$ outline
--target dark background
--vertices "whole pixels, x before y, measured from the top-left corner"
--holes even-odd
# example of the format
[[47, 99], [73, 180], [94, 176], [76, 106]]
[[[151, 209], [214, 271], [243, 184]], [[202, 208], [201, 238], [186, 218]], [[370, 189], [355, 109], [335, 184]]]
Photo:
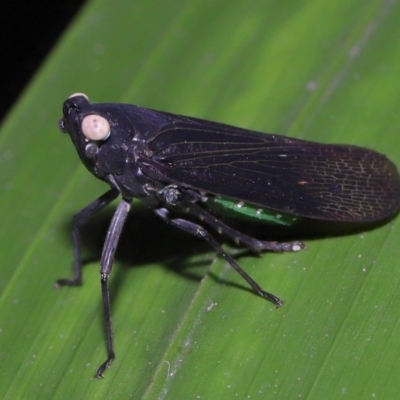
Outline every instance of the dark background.
[[0, 25], [1, 29], [0, 46], [2, 79], [0, 101], [0, 123], [42, 63], [63, 32], [85, 2], [81, 0], [53, 1], [49, 0], [32, 2], [17, 0], [2, 2], [0, 10]]

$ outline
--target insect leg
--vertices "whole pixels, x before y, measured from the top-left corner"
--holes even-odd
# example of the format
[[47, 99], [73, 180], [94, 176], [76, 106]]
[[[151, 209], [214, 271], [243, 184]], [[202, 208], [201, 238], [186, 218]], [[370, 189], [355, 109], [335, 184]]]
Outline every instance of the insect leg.
[[65, 278], [57, 280], [55, 284], [56, 287], [65, 286], [78, 286], [82, 284], [82, 270], [81, 247], [81, 237], [80, 228], [96, 213], [105, 207], [119, 195], [119, 191], [113, 188], [88, 205], [76, 214], [73, 216], [73, 227], [72, 232], [74, 251], [73, 278]]
[[256, 294], [270, 301], [279, 308], [283, 303], [279, 298], [261, 289], [261, 288], [240, 266], [221, 246], [209, 233], [206, 229], [199, 225], [189, 221], [179, 218], [169, 218], [169, 211], [165, 208], [160, 208], [154, 210], [157, 215], [167, 222], [194, 236], [202, 238], [208, 242], [222, 258], [224, 258], [247, 282]]
[[219, 233], [228, 236], [238, 244], [242, 243], [243, 244], [252, 250], [257, 253], [264, 250], [268, 250], [276, 252], [294, 252], [307, 248], [303, 242], [298, 241], [286, 243], [263, 241], [258, 240], [250, 236], [244, 234], [228, 226], [208, 212], [194, 203], [190, 202], [186, 202], [181, 206], [187, 209], [189, 214], [194, 215], [200, 220], [203, 221], [214, 229]]
[[115, 357], [112, 328], [110, 301], [108, 282], [108, 278], [111, 272], [115, 253], [122, 229], [131, 206], [131, 202], [124, 199], [122, 199], [114, 214], [108, 230], [103, 249], [100, 264], [101, 283], [102, 295], [105, 318], [105, 330], [107, 350], [107, 359], [98, 369], [95, 376], [97, 378], [103, 378], [103, 373], [111, 364]]

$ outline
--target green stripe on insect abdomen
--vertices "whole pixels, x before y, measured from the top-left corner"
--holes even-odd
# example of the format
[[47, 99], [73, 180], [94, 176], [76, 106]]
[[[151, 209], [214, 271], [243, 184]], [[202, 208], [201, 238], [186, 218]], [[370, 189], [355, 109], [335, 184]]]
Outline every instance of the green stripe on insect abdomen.
[[298, 221], [300, 217], [280, 212], [275, 210], [265, 209], [240, 201], [233, 200], [225, 198], [209, 197], [207, 203], [210, 207], [219, 211], [225, 214], [238, 217], [241, 216], [247, 219], [259, 220], [261, 222], [266, 222], [289, 226]]

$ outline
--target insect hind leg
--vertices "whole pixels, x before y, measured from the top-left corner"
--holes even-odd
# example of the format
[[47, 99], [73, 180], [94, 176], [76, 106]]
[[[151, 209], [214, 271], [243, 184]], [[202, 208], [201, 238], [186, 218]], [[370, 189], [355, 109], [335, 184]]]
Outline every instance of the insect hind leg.
[[211, 227], [220, 234], [223, 234], [232, 239], [237, 245], [242, 244], [246, 246], [256, 253], [266, 250], [276, 252], [295, 252], [306, 248], [305, 244], [299, 241], [291, 242], [282, 242], [262, 241], [242, 233], [230, 227], [195, 203], [189, 202], [185, 202], [184, 206], [188, 213], [195, 216], [202, 221]]
[[166, 222], [192, 235], [203, 239], [211, 245], [220, 256], [224, 259], [243, 277], [253, 290], [257, 294], [263, 298], [273, 303], [275, 306], [280, 307], [283, 303], [278, 297], [261, 289], [261, 288], [240, 266], [233, 258], [230, 254], [225, 251], [214, 237], [203, 227], [193, 222], [180, 218], [170, 218], [168, 209], [164, 208], [159, 208], [154, 210], [155, 213]]

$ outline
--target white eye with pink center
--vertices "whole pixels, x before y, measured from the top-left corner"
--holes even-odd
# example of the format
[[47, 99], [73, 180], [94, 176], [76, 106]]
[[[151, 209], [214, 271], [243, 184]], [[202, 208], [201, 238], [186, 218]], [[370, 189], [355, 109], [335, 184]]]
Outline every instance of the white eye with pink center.
[[110, 135], [110, 125], [106, 118], [99, 115], [94, 114], [90, 114], [83, 118], [81, 125], [81, 130], [83, 134], [88, 140], [93, 141], [103, 141], [107, 139]]

